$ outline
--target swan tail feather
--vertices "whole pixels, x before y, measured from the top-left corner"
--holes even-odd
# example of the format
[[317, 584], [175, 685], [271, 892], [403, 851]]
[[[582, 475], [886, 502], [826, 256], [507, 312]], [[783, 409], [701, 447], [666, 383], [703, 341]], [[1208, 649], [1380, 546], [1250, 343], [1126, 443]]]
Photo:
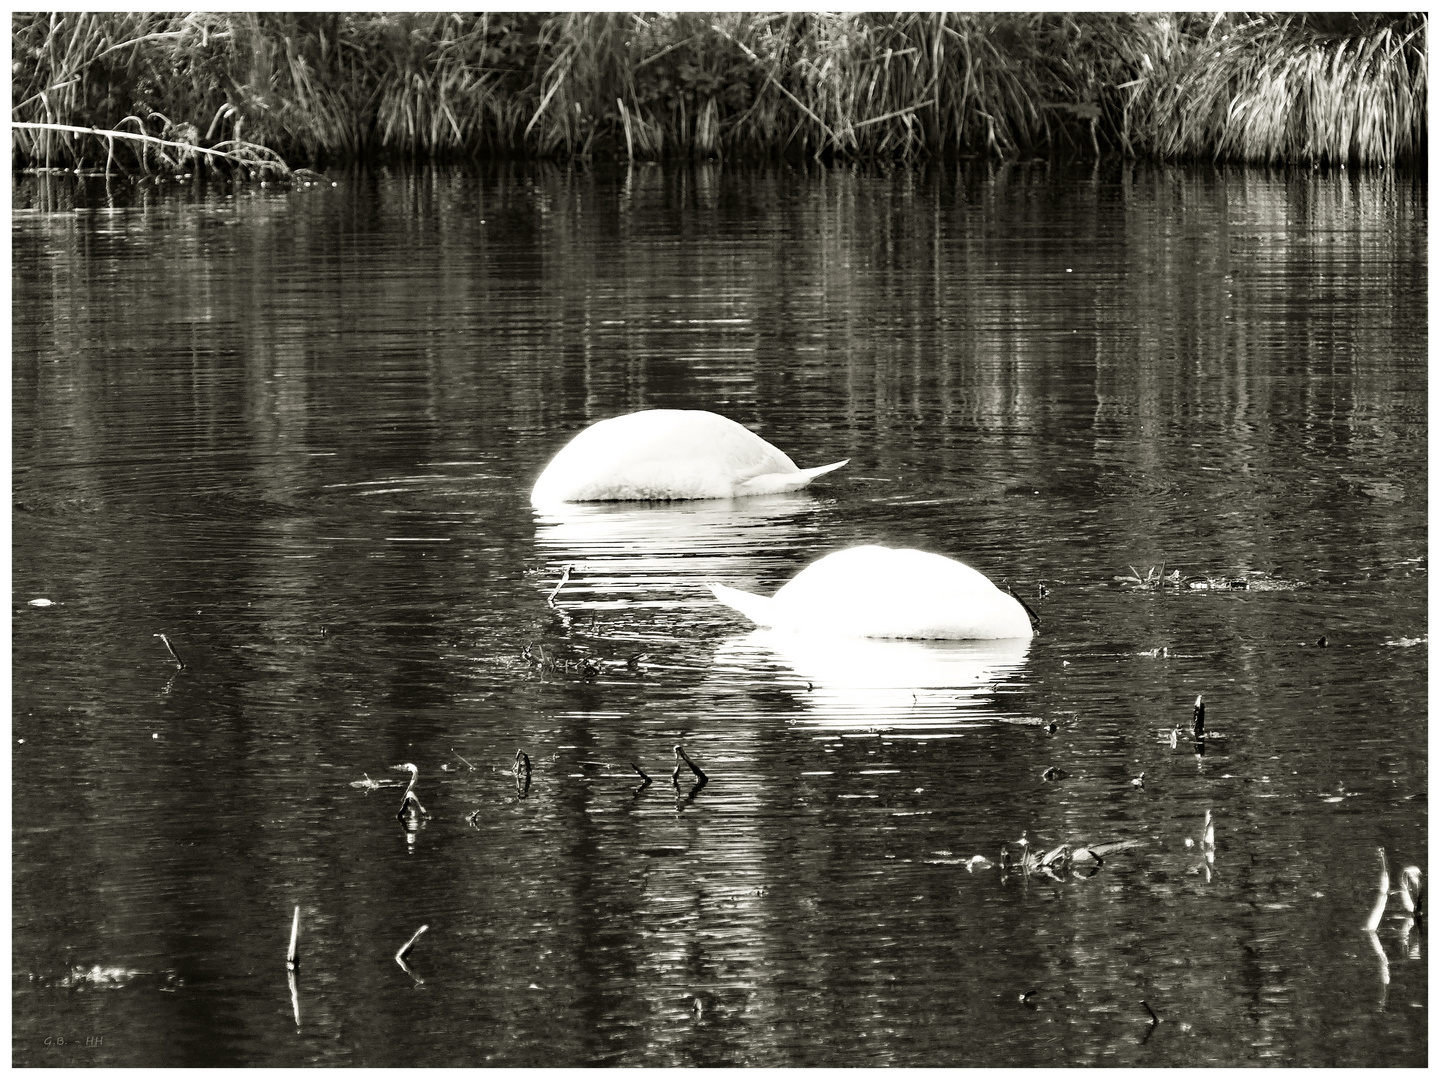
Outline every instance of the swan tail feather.
[[751, 478], [738, 486], [739, 493], [748, 494], [766, 494], [797, 490], [805, 487], [815, 478], [836, 470], [848, 464], [849, 458], [841, 461], [809, 469], [803, 469], [792, 472], [766, 473]]
[[745, 592], [715, 583], [709, 583], [709, 587], [719, 601], [744, 615], [759, 626], [770, 626], [772, 599]]

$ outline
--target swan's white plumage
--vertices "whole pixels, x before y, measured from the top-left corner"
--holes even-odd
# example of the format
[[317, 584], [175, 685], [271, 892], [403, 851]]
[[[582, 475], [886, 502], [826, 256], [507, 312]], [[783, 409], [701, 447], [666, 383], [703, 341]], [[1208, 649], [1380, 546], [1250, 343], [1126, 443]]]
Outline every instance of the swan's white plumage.
[[843, 466], [846, 461], [801, 471], [786, 454], [734, 421], [710, 412], [694, 410], [648, 410], [600, 421], [576, 435], [549, 463], [532, 489], [531, 505], [540, 506], [566, 502], [727, 498], [792, 491], [806, 486], [813, 478]]
[[1023, 604], [991, 583], [983, 574], [951, 558], [910, 549], [896, 549], [867, 545], [835, 552], [806, 567], [770, 599], [712, 583], [711, 588], [717, 598], [762, 627], [852, 637], [964, 640], [1030, 638], [1034, 632]]

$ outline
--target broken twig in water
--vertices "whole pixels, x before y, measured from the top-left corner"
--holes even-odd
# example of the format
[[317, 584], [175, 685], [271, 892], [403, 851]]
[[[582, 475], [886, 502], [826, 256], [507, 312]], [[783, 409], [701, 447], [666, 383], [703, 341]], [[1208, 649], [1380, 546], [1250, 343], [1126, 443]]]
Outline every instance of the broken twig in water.
[[292, 931], [287, 958], [287, 967], [292, 971], [298, 968], [299, 964], [298, 953], [298, 934], [300, 922], [300, 908], [297, 904], [295, 908], [292, 926]]
[[296, 972], [293, 968], [287, 971], [287, 980], [291, 994], [293, 1014], [297, 1029], [301, 1026], [301, 1018], [298, 986], [296, 978]]
[[675, 769], [672, 774], [672, 780], [677, 784], [682, 761], [701, 782], [709, 781], [707, 775], [697, 766], [680, 745], [675, 745], [674, 750], [676, 761]]
[[165, 633], [159, 633], [153, 636], [159, 637], [174, 661], [180, 669], [184, 669], [186, 665], [178, 656]]
[[417, 941], [428, 929], [428, 924], [421, 926], [399, 949], [394, 956], [397, 961], [402, 963], [412, 950]]
[[1160, 1023], [1160, 1019], [1153, 1009], [1149, 1006], [1147, 1002], [1142, 999], [1140, 1003], [1145, 1009], [1150, 1016], [1152, 1025]]
[[1377, 899], [1374, 907], [1364, 927], [1366, 931], [1372, 932], [1377, 929], [1387, 906], [1390, 881], [1384, 847], [1378, 849], [1381, 868]]
[[1417, 921], [1424, 919], [1424, 888], [1421, 869], [1417, 866], [1411, 865], [1402, 870], [1400, 895], [1403, 906]]
[[1203, 694], [1199, 694], [1196, 699], [1192, 715], [1193, 735], [1196, 740], [1201, 740], [1205, 737], [1204, 710]]
[[1040, 617], [1021, 596], [1016, 593], [1012, 585], [1005, 578], [1004, 582], [1007, 593], [1021, 604], [1029, 619], [1033, 630], [1038, 630], [1040, 626], [1041, 621]]
[[633, 797], [638, 798], [640, 794], [648, 788], [652, 782], [651, 778], [636, 764], [632, 762], [632, 767], [636, 773], [640, 776], [641, 782], [633, 793]]
[[547, 597], [545, 602], [551, 607], [555, 606], [555, 601], [556, 597], [568, 580], [575, 564], [568, 563], [563, 566], [561, 576], [555, 587]]
[[415, 792], [416, 783], [418, 779], [418, 768], [412, 763], [407, 763], [390, 767], [395, 771], [408, 771], [410, 775], [410, 780], [402, 797], [402, 802], [396, 816], [403, 821], [410, 817], [420, 817], [427, 818], [431, 816], [424, 808]]

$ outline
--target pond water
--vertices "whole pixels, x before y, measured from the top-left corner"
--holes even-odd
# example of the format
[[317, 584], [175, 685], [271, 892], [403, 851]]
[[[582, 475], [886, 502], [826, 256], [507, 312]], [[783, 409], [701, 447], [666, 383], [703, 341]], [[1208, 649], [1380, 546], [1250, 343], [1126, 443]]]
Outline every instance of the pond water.
[[[13, 1062], [17, 1065], [240, 1066], [1413, 1065], [1428, 1060], [1427, 934], [1395, 898], [1370, 934], [1383, 845], [1393, 887], [1427, 851], [1427, 209], [1425, 180], [1390, 174], [972, 163], [907, 171], [727, 167], [358, 172], [308, 188], [175, 180], [107, 191], [103, 179], [16, 178], [13, 225]], [[708, 580], [768, 594], [821, 554], [864, 542], [939, 551], [1012, 585], [1042, 619], [1034, 641], [980, 646], [805, 639], [760, 632], [710, 596]], [[743, 423], [806, 466], [851, 460], [801, 493], [748, 500], [531, 509], [528, 490], [548, 458], [591, 421], [652, 407], [712, 409]], [[984, 865], [1023, 836], [1033, 849], [1135, 840], [1093, 869], [1025, 874]], [[399, 788], [367, 789], [413, 762], [428, 821], [398, 822]], [[670, 780], [678, 742], [709, 777]], [[286, 951], [298, 906], [300, 970], [287, 978]], [[1186, 738], [1199, 694], [1209, 739]], [[511, 773], [517, 749], [533, 763], [528, 784]]]

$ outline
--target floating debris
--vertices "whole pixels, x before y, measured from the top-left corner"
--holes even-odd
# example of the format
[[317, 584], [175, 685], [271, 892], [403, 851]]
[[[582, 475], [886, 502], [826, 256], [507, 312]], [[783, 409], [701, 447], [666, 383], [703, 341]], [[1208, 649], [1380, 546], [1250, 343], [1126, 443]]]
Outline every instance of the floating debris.
[[571, 573], [574, 568], [574, 563], [567, 563], [562, 568], [562, 573], [558, 582], [546, 599], [547, 606], [555, 606], [555, 598], [569, 579]]
[[1159, 1023], [1160, 1019], [1153, 1009], [1148, 1004], [1145, 1000], [1141, 1000], [1140, 1003], [1146, 1010], [1150, 1017], [1152, 1026]]
[[1134, 566], [1129, 566], [1130, 575], [1116, 575], [1113, 580], [1131, 585], [1136, 588], [1148, 590], [1161, 589], [1168, 585], [1179, 588], [1181, 584], [1180, 570], [1176, 570], [1166, 576], [1163, 562], [1158, 569], [1152, 565], [1143, 577]]
[[1057, 879], [1072, 868], [1092, 867], [1089, 873], [1094, 874], [1103, 864], [1106, 855], [1142, 846], [1143, 840], [1122, 840], [1091, 844], [1084, 844], [1067, 841], [1040, 855], [1028, 851], [1028, 841], [1022, 836], [1022, 854], [1014, 862], [1008, 845], [1003, 845], [1001, 851], [1001, 872], [1012, 868], [1027, 876], [1038, 873]]
[[671, 780], [678, 784], [678, 779], [682, 762], [687, 766], [697, 779], [703, 782], [708, 781], [708, 777], [688, 755], [680, 745], [675, 745], [674, 750], [676, 761]]
[[424, 980], [410, 968], [405, 959], [410, 953], [419, 937], [428, 930], [428, 924], [421, 926], [408, 941], [397, 950], [394, 959], [401, 968], [414, 979], [417, 984], [423, 984]]
[[54, 602], [45, 598], [36, 598], [28, 601], [28, 606], [39, 607], [45, 607], [54, 606]]
[[1043, 781], [1054, 781], [1063, 779], [1069, 775], [1066, 771], [1055, 766], [1049, 766], [1040, 774]]
[[1378, 927], [1383, 916], [1388, 902], [1390, 881], [1384, 848], [1379, 846], [1378, 851], [1381, 870], [1376, 903], [1364, 927], [1366, 931], [1374, 932]]
[[95, 965], [88, 969], [77, 967], [67, 976], [57, 982], [62, 987], [69, 987], [81, 984], [110, 988], [119, 988], [137, 977], [155, 975], [153, 971], [143, 971]]
[[523, 776], [528, 777], [531, 772], [531, 764], [528, 755], [522, 750], [517, 749], [512, 769], [513, 774], [517, 777]]
[[652, 782], [651, 778], [636, 764], [632, 762], [631, 766], [641, 779], [641, 783], [638, 785], [633, 793], [633, 797], [637, 798]]
[[1143, 770], [1139, 775], [1131, 780], [1131, 785], [1137, 789], [1143, 789], [1144, 785], [1144, 778], [1145, 774]]
[[1248, 590], [1251, 586], [1245, 578], [1211, 578], [1206, 577], [1189, 580], [1185, 585], [1192, 590], [1227, 591]]
[[1264, 592], [1277, 591], [1281, 592], [1298, 590], [1307, 586], [1305, 582], [1274, 578], [1263, 571], [1252, 571], [1234, 575], [1222, 575], [1218, 576], [1200, 575], [1186, 579], [1185, 585], [1188, 589], [1198, 591], [1249, 591]]
[[398, 960], [404, 960], [412, 950], [419, 937], [425, 933], [428, 929], [428, 924], [422, 926], [396, 951], [395, 958]]
[[1093, 860], [1101, 862], [1105, 856], [1143, 846], [1143, 840], [1121, 840], [1094, 844], [1075, 848], [1071, 861], [1082, 862]]
[[648, 654], [638, 654], [625, 661], [604, 661], [594, 658], [587, 657], [572, 659], [545, 654], [543, 647], [526, 645], [520, 649], [520, 657], [523, 662], [539, 671], [578, 674], [587, 679], [596, 677], [607, 667], [637, 670], [639, 662]]
[[1198, 694], [1193, 708], [1192, 717], [1193, 736], [1197, 740], [1202, 740], [1205, 736], [1205, 726], [1204, 719], [1205, 709], [1203, 699], [1203, 694]]
[[995, 863], [981, 855], [973, 855], [965, 864], [968, 872], [973, 873], [976, 869], [984, 870], [993, 867]]
[[1401, 875], [1401, 888], [1399, 892], [1401, 901], [1407, 912], [1411, 913], [1416, 920], [1424, 918], [1424, 888], [1421, 869], [1417, 866], [1406, 866]]
[[31, 973], [28, 979], [43, 986], [53, 986], [64, 989], [87, 989], [122, 990], [142, 980], [148, 980], [151, 987], [165, 993], [174, 993], [185, 985], [182, 977], [173, 970], [143, 970], [108, 967], [97, 964], [89, 967], [76, 966], [60, 977], [53, 979], [41, 974]]
[[405, 782], [401, 781], [384, 779], [376, 780], [369, 778], [366, 772], [364, 779], [357, 781], [352, 781], [349, 786], [366, 790], [367, 792], [383, 788], [390, 788], [402, 786]]
[[1070, 860], [1071, 846], [1068, 842], [1058, 846], [1040, 858], [1039, 866], [1043, 869], [1066, 866]]
[[184, 669], [186, 665], [178, 656], [164, 633], [160, 633], [153, 635], [160, 638], [162, 642], [179, 669]]
[[287, 968], [292, 971], [299, 968], [298, 948], [298, 935], [300, 923], [300, 908], [297, 904], [294, 913], [290, 942], [287, 954]]

